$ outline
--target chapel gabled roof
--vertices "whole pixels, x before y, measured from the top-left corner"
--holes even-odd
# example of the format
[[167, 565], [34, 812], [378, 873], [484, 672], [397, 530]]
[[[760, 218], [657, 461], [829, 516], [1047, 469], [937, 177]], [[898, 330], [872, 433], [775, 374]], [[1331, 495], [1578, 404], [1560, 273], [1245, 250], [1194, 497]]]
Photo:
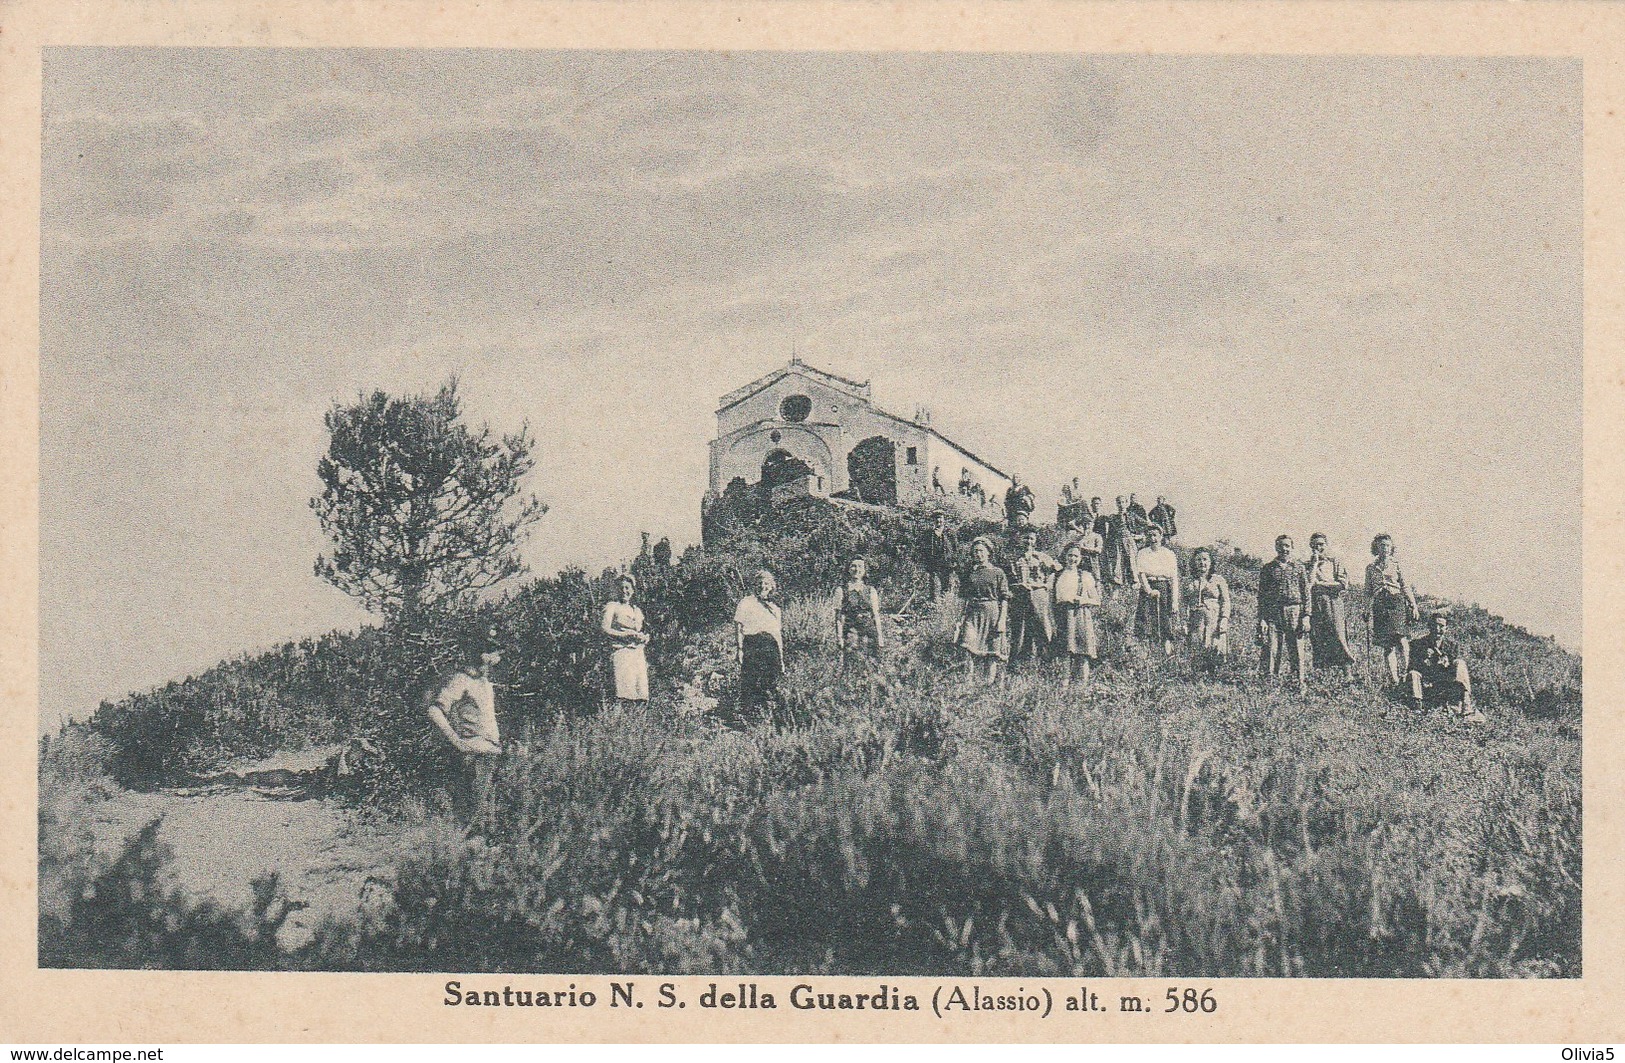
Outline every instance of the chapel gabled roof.
[[799, 373], [811, 379], [858, 398], [871, 400], [870, 382], [860, 382], [814, 367], [793, 357], [790, 362], [758, 379], [724, 394], [719, 400], [718, 415], [744, 401], [792, 373]]

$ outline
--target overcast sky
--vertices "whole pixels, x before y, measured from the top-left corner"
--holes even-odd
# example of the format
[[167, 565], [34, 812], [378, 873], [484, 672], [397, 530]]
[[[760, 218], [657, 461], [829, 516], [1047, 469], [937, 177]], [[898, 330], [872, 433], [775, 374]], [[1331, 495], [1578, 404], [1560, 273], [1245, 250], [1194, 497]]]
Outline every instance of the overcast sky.
[[1326, 530], [1356, 568], [1374, 531], [1391, 530], [1420, 589], [1470, 599], [1576, 647], [1580, 636], [1581, 339], [1579, 63], [1543, 60], [59, 49], [46, 51], [42, 296], [42, 716], [46, 722], [257, 647], [364, 622], [362, 610], [311, 573], [322, 540], [310, 511], [325, 408], [362, 390], [419, 391], [460, 373], [470, 414], [506, 431], [527, 418], [539, 442], [533, 488], [553, 506], [526, 551], [537, 572], [628, 557], [641, 530], [694, 540], [717, 396], [800, 353], [816, 366], [874, 382], [877, 399], [904, 415], [928, 403], [941, 430], [1052, 495], [1063, 476], [1079, 475], [1092, 492], [1172, 495], [1188, 542], [1221, 534], [1261, 555], [1277, 531]]

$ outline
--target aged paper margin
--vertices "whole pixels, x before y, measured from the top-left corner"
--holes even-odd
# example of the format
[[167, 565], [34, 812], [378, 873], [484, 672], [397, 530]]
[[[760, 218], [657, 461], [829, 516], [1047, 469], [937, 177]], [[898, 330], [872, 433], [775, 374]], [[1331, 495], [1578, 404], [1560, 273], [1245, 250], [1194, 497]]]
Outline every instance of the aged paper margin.
[[[1620, 1001], [1625, 999], [1624, 739], [1621, 712], [1621, 491], [1625, 430], [1625, 312], [1625, 7], [1602, 3], [1265, 2], [1203, 3], [607, 3], [503, 2], [462, 3], [176, 2], [23, 0], [0, 4], [0, 157], [6, 189], [0, 204], [0, 393], [6, 428], [0, 439], [0, 582], [6, 602], [0, 617], [0, 729], [0, 1027], [7, 1039], [40, 1043], [270, 1042], [805, 1041], [1494, 1041], [1592, 1043], [1625, 1037]], [[1580, 57], [1584, 72], [1585, 190], [1585, 918], [1583, 978], [1562, 981], [1179, 980], [1214, 987], [1224, 1006], [1211, 1017], [1103, 1014], [1082, 1022], [988, 1012], [942, 1022], [929, 1014], [608, 1009], [454, 1009], [441, 1006], [443, 975], [251, 974], [41, 971], [36, 968], [36, 720], [38, 700], [38, 286], [41, 49], [72, 45], [940, 51], [1219, 54], [1524, 55]], [[1159, 994], [1170, 981], [1109, 982], [1109, 992]], [[868, 990], [882, 979], [817, 979], [820, 987]], [[948, 979], [885, 979], [921, 995]], [[545, 981], [591, 985], [607, 998], [607, 978], [576, 976]], [[692, 1001], [712, 978], [687, 978], [682, 993]], [[783, 998], [796, 979], [757, 979]], [[479, 976], [464, 983], [501, 987], [503, 976]]]

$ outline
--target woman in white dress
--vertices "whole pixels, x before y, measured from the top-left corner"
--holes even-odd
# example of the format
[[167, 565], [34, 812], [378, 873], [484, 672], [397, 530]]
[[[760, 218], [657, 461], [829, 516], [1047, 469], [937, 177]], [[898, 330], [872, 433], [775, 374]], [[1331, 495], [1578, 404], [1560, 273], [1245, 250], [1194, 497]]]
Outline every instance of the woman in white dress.
[[606, 603], [602, 614], [601, 629], [610, 642], [610, 661], [615, 699], [626, 702], [647, 702], [649, 698], [647, 665], [645, 651], [649, 636], [643, 631], [644, 613], [632, 602], [636, 592], [636, 579], [628, 573], [619, 578], [619, 599]]

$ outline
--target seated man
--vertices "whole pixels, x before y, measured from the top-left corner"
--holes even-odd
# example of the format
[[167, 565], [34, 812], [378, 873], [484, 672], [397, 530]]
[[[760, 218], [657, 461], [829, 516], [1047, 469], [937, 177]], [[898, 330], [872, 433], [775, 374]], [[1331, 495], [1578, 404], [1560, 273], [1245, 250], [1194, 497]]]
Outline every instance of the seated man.
[[1473, 707], [1470, 676], [1458, 642], [1448, 635], [1448, 615], [1440, 610], [1431, 616], [1429, 634], [1411, 643], [1409, 680], [1414, 704], [1419, 710], [1431, 705], [1448, 705], [1457, 707], [1459, 714], [1469, 722], [1482, 723], [1485, 716]]

